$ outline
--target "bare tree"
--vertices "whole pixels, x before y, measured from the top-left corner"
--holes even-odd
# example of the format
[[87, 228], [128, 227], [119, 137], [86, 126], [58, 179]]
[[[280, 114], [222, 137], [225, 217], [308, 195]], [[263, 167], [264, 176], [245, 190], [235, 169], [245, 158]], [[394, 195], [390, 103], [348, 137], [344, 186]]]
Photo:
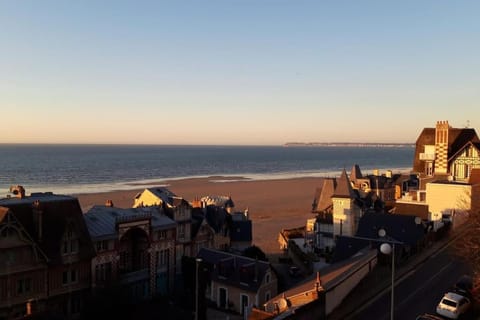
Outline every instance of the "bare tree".
[[469, 212], [465, 222], [467, 226], [460, 242], [458, 240], [455, 250], [456, 254], [465, 260], [470, 266], [473, 272], [473, 294], [476, 300], [480, 302], [480, 210], [474, 209]]

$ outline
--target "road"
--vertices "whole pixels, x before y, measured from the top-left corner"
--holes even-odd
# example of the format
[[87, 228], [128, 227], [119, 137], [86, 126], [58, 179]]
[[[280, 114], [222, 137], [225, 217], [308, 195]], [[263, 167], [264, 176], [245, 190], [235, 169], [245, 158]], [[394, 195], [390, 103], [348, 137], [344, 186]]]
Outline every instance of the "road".
[[[449, 246], [445, 247], [416, 268], [401, 278], [396, 280], [395, 293], [395, 301], [394, 318], [404, 320], [414, 319], [419, 315], [425, 313], [430, 313], [435, 314], [435, 308], [445, 292], [464, 274], [469, 272], [468, 266], [452, 254], [452, 242]], [[390, 319], [390, 300], [391, 286], [375, 297], [370, 303], [359, 309], [355, 313], [349, 315], [349, 319], [363, 320], [364, 319], [386, 320]]]

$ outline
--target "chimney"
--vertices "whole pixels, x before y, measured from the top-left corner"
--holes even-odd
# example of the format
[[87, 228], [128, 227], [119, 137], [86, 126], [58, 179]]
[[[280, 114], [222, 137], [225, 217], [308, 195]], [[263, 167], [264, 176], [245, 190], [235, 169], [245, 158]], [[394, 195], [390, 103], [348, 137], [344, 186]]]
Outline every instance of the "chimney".
[[39, 242], [41, 242], [43, 237], [43, 209], [41, 204], [39, 200], [35, 200], [32, 205], [32, 211], [34, 224], [37, 230], [37, 238]]
[[244, 212], [245, 219], [248, 220], [249, 218], [249, 211], [248, 207], [247, 207]]
[[10, 186], [10, 192], [17, 196], [17, 197], [21, 199], [25, 198], [25, 191], [24, 187], [20, 185], [15, 185], [17, 186]]
[[113, 201], [109, 199], [109, 200], [106, 201], [105, 206], [108, 207], [114, 207]]
[[449, 125], [448, 121], [437, 121], [435, 133], [435, 159], [434, 174], [446, 174], [448, 165], [448, 153]]
[[392, 178], [392, 171], [391, 170], [387, 170], [386, 173], [386, 177], [388, 178]]

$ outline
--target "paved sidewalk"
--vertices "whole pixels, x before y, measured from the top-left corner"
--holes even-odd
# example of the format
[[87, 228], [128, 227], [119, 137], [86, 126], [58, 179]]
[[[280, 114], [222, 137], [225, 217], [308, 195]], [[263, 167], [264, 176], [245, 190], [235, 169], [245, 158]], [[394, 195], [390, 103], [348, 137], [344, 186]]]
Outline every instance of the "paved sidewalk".
[[[386, 290], [390, 290], [391, 286], [391, 266], [377, 265], [372, 272], [363, 279], [350, 293], [342, 302], [340, 306], [335, 309], [327, 318], [329, 320], [346, 320], [355, 318], [351, 315], [361, 307], [367, 304], [374, 297]], [[436, 241], [419, 253], [395, 268], [395, 280], [401, 279], [406, 274], [414, 269], [425, 261], [434, 253], [440, 250], [450, 242], [456, 235], [452, 234], [443, 239]]]

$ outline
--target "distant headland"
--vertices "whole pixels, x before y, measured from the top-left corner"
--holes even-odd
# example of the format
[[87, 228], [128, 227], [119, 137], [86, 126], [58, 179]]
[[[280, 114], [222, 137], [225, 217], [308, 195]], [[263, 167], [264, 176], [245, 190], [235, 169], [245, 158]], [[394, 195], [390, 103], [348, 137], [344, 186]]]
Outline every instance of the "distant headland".
[[348, 142], [287, 142], [282, 146], [289, 147], [411, 147], [415, 147], [415, 143], [370, 143]]

